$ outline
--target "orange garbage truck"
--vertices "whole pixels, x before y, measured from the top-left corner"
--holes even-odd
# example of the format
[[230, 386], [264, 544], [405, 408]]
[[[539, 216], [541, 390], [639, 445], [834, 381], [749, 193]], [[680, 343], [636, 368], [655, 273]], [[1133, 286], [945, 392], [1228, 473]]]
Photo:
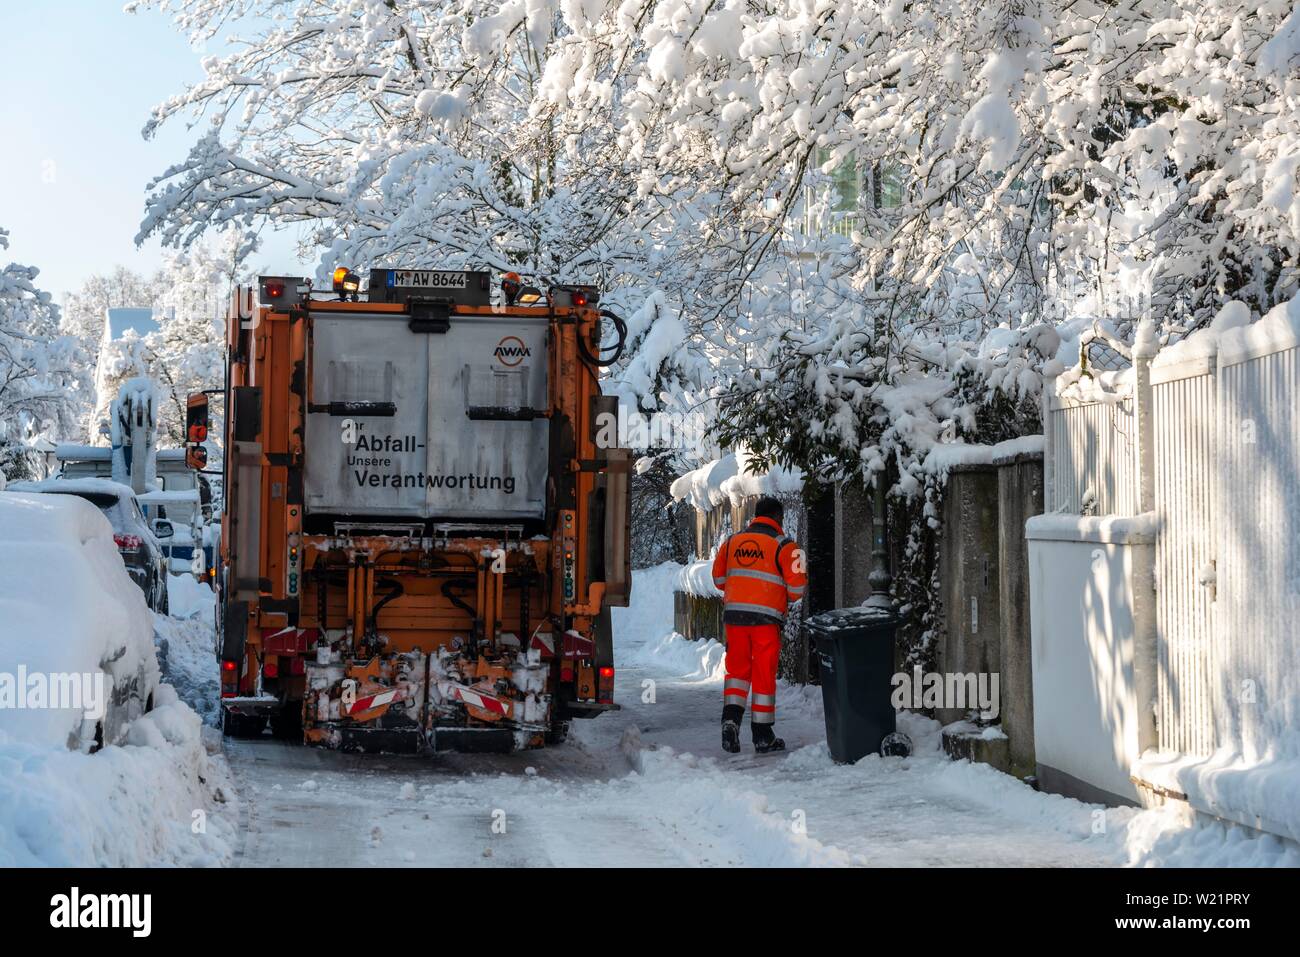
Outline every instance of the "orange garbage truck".
[[[526, 284], [510, 273], [498, 284], [485, 271], [372, 269], [365, 290], [356, 274], [340, 268], [330, 290], [314, 290], [307, 279], [269, 276], [235, 292], [229, 317], [216, 653], [220, 668], [223, 731], [236, 737], [271, 733], [327, 747], [364, 751], [457, 750], [508, 751], [562, 741], [571, 720], [613, 711], [614, 663], [609, 608], [629, 602], [629, 453], [601, 437], [616, 434], [616, 400], [600, 393], [600, 373], [621, 351], [627, 328], [588, 285]], [[202, 466], [208, 422], [207, 398], [190, 396], [188, 422], [192, 465]], [[613, 327], [618, 345], [602, 348], [603, 334]]]

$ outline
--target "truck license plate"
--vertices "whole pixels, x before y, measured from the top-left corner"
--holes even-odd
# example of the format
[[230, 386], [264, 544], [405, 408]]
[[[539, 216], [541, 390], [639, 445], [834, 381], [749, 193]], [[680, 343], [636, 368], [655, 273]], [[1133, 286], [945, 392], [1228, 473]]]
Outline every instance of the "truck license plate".
[[390, 286], [406, 288], [441, 289], [467, 289], [467, 275], [462, 271], [398, 270], [394, 270], [390, 275]]

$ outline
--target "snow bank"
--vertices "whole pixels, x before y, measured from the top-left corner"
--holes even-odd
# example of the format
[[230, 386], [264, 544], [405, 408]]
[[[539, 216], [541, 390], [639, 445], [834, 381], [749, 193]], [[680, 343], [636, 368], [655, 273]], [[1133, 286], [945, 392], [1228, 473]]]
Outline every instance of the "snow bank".
[[707, 511], [725, 502], [738, 507], [748, 498], [766, 495], [778, 496], [799, 493], [803, 485], [803, 473], [797, 469], [787, 469], [779, 465], [767, 470], [760, 470], [747, 449], [740, 448], [683, 475], [673, 482], [670, 491], [676, 501], [686, 501], [700, 511]]
[[214, 622], [215, 594], [209, 586], [201, 582], [191, 574], [169, 575], [168, 589], [169, 609], [172, 616], [180, 619], [201, 618], [209, 622]]
[[[16, 674], [21, 666], [29, 673], [96, 674], [112, 659], [115, 673], [143, 672], [151, 684], [160, 676], [154, 653], [151, 617], [141, 590], [130, 580], [117, 549], [110, 524], [98, 508], [78, 496], [0, 491], [0, 673]], [[13, 741], [50, 748], [66, 748], [70, 737], [81, 732], [83, 717], [81, 709], [0, 709], [0, 742]]]
[[155, 615], [155, 634], [164, 666], [164, 678], [198, 714], [205, 724], [216, 727], [219, 721], [220, 687], [213, 642], [215, 594], [208, 587], [197, 582], [191, 575], [170, 575], [169, 596], [171, 617]]
[[1227, 749], [1209, 758], [1186, 757], [1152, 752], [1143, 755], [1134, 768], [1135, 775], [1160, 787], [1187, 795], [1191, 805], [1200, 810], [1240, 823], [1253, 824], [1257, 821], [1270, 831], [1300, 843], [1300, 759], [1274, 759], [1249, 763]]
[[687, 639], [673, 632], [673, 591], [678, 588], [682, 576], [694, 567], [667, 562], [655, 567], [635, 570], [630, 607], [612, 609], [612, 621], [615, 637], [615, 657], [619, 667], [647, 665], [657, 668], [667, 666], [676, 674], [695, 680], [721, 679], [724, 646], [713, 640], [699, 641]]
[[1150, 867], [1300, 867], [1300, 846], [1267, 834], [1197, 815], [1179, 801], [1133, 815], [1125, 824], [1124, 843], [1127, 865]]
[[235, 839], [233, 792], [223, 760], [207, 752], [220, 750], [220, 734], [209, 729], [207, 747], [198, 717], [164, 684], [157, 690], [155, 711], [133, 722], [125, 746], [110, 746], [93, 755], [8, 740], [0, 742], [0, 867], [33, 866], [83, 867], [182, 866], [212, 866], [230, 863]]
[[724, 675], [725, 646], [714, 639], [694, 640], [688, 639], [670, 630], [657, 639], [640, 646], [624, 659], [629, 664], [655, 667], [669, 670], [674, 675], [690, 680], [721, 680]]

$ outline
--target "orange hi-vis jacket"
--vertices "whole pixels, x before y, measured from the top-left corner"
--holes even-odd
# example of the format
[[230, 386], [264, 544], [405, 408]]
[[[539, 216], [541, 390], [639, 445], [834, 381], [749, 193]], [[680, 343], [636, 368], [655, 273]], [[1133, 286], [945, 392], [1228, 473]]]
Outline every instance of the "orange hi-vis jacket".
[[807, 584], [803, 554], [794, 540], [786, 536], [778, 523], [769, 518], [756, 518], [742, 531], [731, 536], [719, 547], [712, 569], [713, 582], [724, 594], [724, 623], [747, 625], [784, 622], [788, 606], [803, 597]]

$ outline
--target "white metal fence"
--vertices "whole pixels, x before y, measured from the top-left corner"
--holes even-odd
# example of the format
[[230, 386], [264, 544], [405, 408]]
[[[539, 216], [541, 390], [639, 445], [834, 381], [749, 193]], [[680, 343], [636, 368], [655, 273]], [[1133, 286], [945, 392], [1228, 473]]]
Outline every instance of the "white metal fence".
[[1132, 516], [1139, 512], [1134, 414], [1134, 404], [1131, 396], [1102, 401], [1061, 398], [1052, 395], [1049, 430], [1046, 443], [1053, 465], [1046, 495], [1049, 510], [1060, 510], [1073, 514], [1117, 515]]
[[1218, 489], [1216, 632], [1221, 642], [1214, 694], [1216, 745], [1239, 751], [1246, 762], [1300, 758], [1300, 560], [1300, 415], [1297, 411], [1300, 381], [1300, 337], [1276, 338], [1258, 348], [1223, 349], [1219, 355]]
[[[1047, 511], [1125, 516], [1153, 512], [1158, 526], [1154, 556], [1157, 677], [1154, 702], [1159, 750], [1191, 757], [1229, 754], [1244, 764], [1300, 758], [1300, 410], [1300, 336], [1294, 324], [1262, 321], [1258, 332], [1225, 336], [1219, 352], [1171, 365], [1139, 355], [1120, 395], [1069, 399], [1049, 383], [1045, 405]], [[1259, 819], [1259, 807], [1240, 807], [1234, 817]]]
[[1151, 379], [1151, 422], [1153, 434], [1153, 505], [1162, 520], [1155, 547], [1157, 662], [1157, 732], [1160, 749], [1203, 756], [1213, 750], [1212, 707], [1213, 670], [1217, 661], [1212, 615], [1214, 592], [1214, 527], [1216, 379], [1211, 363], [1154, 368]]

